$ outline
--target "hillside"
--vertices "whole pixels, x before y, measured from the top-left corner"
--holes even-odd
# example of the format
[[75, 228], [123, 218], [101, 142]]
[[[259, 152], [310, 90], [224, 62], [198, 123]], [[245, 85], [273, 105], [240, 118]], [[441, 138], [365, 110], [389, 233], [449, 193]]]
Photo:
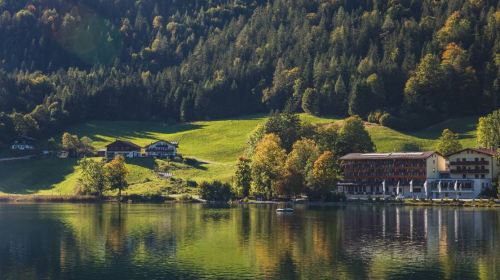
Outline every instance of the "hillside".
[[[217, 179], [230, 181], [233, 171], [236, 158], [243, 153], [247, 138], [256, 126], [265, 121], [265, 117], [257, 115], [242, 118], [225, 120], [196, 122], [169, 126], [158, 122], [89, 122], [72, 127], [69, 132], [83, 136], [90, 136], [94, 141], [95, 148], [99, 148], [116, 139], [126, 139], [141, 145], [146, 145], [157, 139], [175, 140], [180, 142], [180, 151], [184, 156], [197, 158], [202, 163], [194, 167], [182, 169], [174, 172], [175, 177], [197, 181]], [[27, 161], [5, 162], [0, 162], [0, 192], [14, 193], [67, 194], [71, 193], [78, 177], [75, 160], [67, 159], [44, 158]], [[381, 126], [368, 124], [368, 129], [379, 152], [386, 152], [419, 147], [423, 150], [432, 150], [436, 140], [444, 128], [450, 128], [460, 134], [460, 140], [464, 146], [475, 146], [475, 126], [478, 118], [462, 118], [450, 120], [416, 132], [408, 133], [401, 132]], [[160, 180], [151, 170], [154, 165], [153, 159], [137, 159], [127, 163], [131, 172], [128, 179], [132, 186], [128, 193], [141, 193], [154, 192], [168, 184]], [[315, 117], [303, 114], [301, 118], [312, 123], [326, 123], [338, 121], [338, 119]]]
[[96, 120], [156, 121], [173, 123], [212, 119], [224, 119], [287, 110], [312, 113], [316, 115], [347, 116], [358, 115], [364, 119], [377, 114], [385, 115], [381, 124], [398, 129], [420, 129], [445, 119], [486, 114], [500, 107], [499, 40], [500, 21], [499, 0], [463, 0], [431, 1], [397, 0], [372, 1], [362, 0], [278, 0], [267, 1], [215, 0], [208, 1], [188, 0], [113, 0], [62, 1], [58, 0], [0, 0], [0, 126], [0, 145], [19, 135], [41, 138], [76, 124]]

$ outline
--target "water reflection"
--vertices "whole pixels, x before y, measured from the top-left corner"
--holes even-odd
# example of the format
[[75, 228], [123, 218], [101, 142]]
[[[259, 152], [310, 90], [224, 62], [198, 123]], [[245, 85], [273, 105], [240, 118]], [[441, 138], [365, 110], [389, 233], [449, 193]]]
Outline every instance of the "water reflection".
[[344, 207], [298, 207], [294, 214], [280, 215], [275, 213], [273, 206], [257, 205], [224, 208], [193, 205], [168, 204], [164, 205], [73, 205], [67, 204], [7, 205], [0, 205], [0, 279], [181, 279], [232, 279], [236, 278], [265, 279], [500, 279], [500, 211], [483, 209], [423, 208], [386, 207], [367, 205], [355, 205]]

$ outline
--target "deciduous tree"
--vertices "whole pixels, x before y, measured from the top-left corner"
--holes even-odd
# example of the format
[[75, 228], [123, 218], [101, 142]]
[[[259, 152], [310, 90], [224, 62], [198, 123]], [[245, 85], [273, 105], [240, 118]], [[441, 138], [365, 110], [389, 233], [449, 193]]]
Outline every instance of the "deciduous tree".
[[311, 173], [308, 177], [309, 182], [307, 191], [310, 198], [319, 197], [323, 199], [327, 197], [328, 193], [335, 190], [337, 183], [341, 178], [341, 170], [333, 153], [329, 151], [325, 151], [314, 163]]
[[286, 160], [286, 152], [281, 146], [281, 140], [276, 134], [267, 134], [257, 145], [252, 160], [252, 183], [251, 192], [254, 196], [263, 197], [270, 199], [276, 195], [276, 190], [278, 186], [278, 182], [282, 179], [285, 171], [284, 164], [283, 164]]
[[360, 153], [372, 152], [375, 150], [375, 146], [368, 132], [365, 128], [362, 119], [358, 116], [353, 116], [346, 119], [343, 124], [340, 130], [340, 146], [338, 150], [342, 155], [349, 153], [355, 152]]
[[453, 133], [452, 131], [448, 129], [444, 129], [441, 136], [438, 140], [437, 146], [436, 147], [436, 151], [440, 152], [441, 154], [446, 155], [459, 151], [462, 149], [462, 145], [460, 143], [458, 139], [458, 134]]
[[128, 170], [125, 164], [125, 159], [122, 155], [118, 155], [111, 161], [104, 166], [105, 176], [108, 189], [114, 191], [118, 190], [118, 196], [121, 201], [121, 195], [122, 191], [128, 188], [128, 183], [126, 178], [128, 173]]
[[479, 146], [481, 147], [493, 149], [500, 149], [500, 110], [497, 110], [492, 113], [486, 116], [479, 119], [477, 130], [477, 141]]
[[101, 160], [96, 160], [89, 158], [84, 158], [79, 161], [80, 175], [75, 191], [77, 194], [84, 195], [96, 195], [101, 198], [106, 187], [106, 179], [104, 165], [106, 164]]
[[240, 157], [237, 164], [236, 168], [234, 184], [235, 192], [238, 197], [248, 197], [249, 195], [252, 180], [251, 165], [251, 160], [243, 157]]

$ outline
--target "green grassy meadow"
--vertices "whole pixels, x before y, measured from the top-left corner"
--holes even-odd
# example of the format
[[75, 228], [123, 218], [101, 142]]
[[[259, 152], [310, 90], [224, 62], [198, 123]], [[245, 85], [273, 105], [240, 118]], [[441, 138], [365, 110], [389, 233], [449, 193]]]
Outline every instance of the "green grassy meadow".
[[[169, 125], [158, 122], [116, 122], [98, 121], [85, 123], [72, 127], [68, 131], [81, 137], [87, 136], [93, 139], [96, 148], [101, 148], [116, 139], [129, 140], [139, 145], [144, 146], [156, 140], [164, 140], [179, 141], [180, 146], [179, 152], [186, 157], [195, 158], [201, 163], [195, 167], [179, 169], [174, 172], [174, 177], [187, 180], [198, 181], [217, 179], [227, 181], [232, 177], [236, 160], [244, 152], [247, 139], [257, 125], [264, 122], [267, 117], [258, 115], [227, 120], [203, 121], [183, 124]], [[63, 195], [72, 193], [78, 178], [78, 169], [76, 160], [51, 157], [11, 162], [0, 162], [0, 193]], [[470, 117], [450, 120], [416, 132], [400, 132], [381, 126], [368, 124], [367, 128], [379, 152], [387, 152], [410, 149], [432, 150], [439, 136], [444, 128], [449, 128], [460, 134], [460, 140], [464, 146], [475, 146], [475, 128], [478, 118]], [[134, 159], [127, 162], [130, 173], [128, 179], [130, 186], [128, 193], [153, 193], [163, 190], [168, 186], [168, 182], [158, 178], [152, 169], [155, 165], [154, 159]], [[328, 123], [340, 120], [333, 118], [320, 118], [303, 114], [301, 119], [313, 123]], [[60, 139], [60, 135], [55, 135], [55, 139]]]

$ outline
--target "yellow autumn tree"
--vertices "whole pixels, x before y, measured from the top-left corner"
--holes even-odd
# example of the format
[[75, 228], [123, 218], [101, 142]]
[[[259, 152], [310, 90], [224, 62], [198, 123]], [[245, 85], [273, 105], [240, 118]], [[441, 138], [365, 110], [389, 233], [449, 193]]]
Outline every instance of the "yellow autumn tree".
[[251, 195], [258, 197], [263, 197], [267, 199], [270, 199], [276, 196], [280, 181], [283, 177], [285, 171], [284, 164], [286, 160], [286, 152], [281, 146], [281, 140], [276, 134], [266, 134], [256, 147], [252, 159], [252, 178]]
[[468, 40], [471, 36], [472, 32], [471, 23], [467, 18], [463, 17], [459, 11], [456, 11], [450, 15], [446, 21], [444, 25], [436, 34], [436, 37], [443, 47], [444, 46], [451, 42], [462, 42]]
[[338, 163], [334, 154], [330, 151], [325, 151], [315, 162], [311, 172], [308, 178], [309, 182], [307, 192], [309, 199], [319, 198], [324, 199], [327, 197], [329, 192], [335, 190], [338, 181], [342, 179], [341, 173], [341, 169]]
[[442, 55], [442, 64], [445, 65], [449, 65], [457, 69], [464, 69], [468, 66], [468, 61], [467, 52], [454, 42], [452, 42], [447, 45], [445, 50]]
[[108, 189], [113, 190], [118, 190], [118, 195], [121, 201], [121, 192], [128, 187], [128, 183], [126, 179], [127, 173], [128, 175], [128, 170], [125, 165], [125, 160], [122, 155], [117, 156], [111, 161], [104, 166], [105, 174], [106, 181]]

